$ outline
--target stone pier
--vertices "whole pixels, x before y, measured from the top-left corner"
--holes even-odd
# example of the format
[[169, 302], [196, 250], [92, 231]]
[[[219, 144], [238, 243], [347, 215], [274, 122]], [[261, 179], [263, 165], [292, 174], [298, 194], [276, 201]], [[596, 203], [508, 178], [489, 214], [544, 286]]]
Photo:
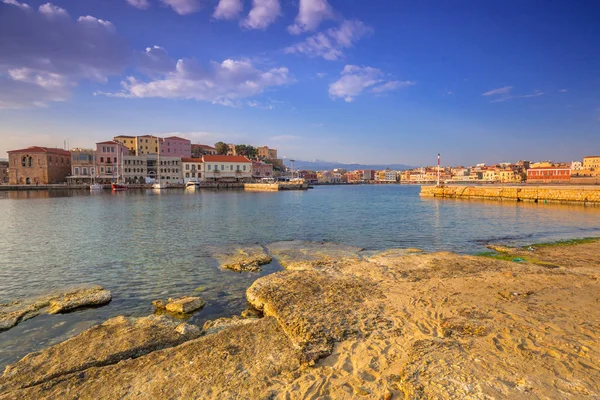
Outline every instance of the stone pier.
[[463, 199], [479, 199], [509, 201], [520, 201], [540, 203], [562, 203], [588, 205], [600, 205], [600, 186], [530, 186], [526, 185], [518, 186], [498, 186], [494, 185], [484, 186], [469, 186], [453, 185], [440, 187], [434, 186], [422, 186], [420, 194], [423, 197], [456, 198]]

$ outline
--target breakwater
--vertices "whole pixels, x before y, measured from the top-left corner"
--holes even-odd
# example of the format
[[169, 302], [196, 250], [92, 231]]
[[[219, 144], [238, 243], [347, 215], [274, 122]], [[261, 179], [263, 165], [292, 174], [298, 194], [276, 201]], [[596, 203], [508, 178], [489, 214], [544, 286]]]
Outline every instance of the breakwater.
[[277, 183], [250, 183], [244, 184], [244, 189], [251, 191], [269, 191], [292, 190], [303, 190], [308, 189], [308, 184], [304, 182], [300, 183], [286, 182], [279, 182]]
[[520, 201], [540, 203], [566, 203], [588, 205], [600, 205], [600, 187], [570, 186], [460, 186], [422, 186], [420, 194], [423, 197], [458, 198], [461, 199], [482, 199], [508, 201]]

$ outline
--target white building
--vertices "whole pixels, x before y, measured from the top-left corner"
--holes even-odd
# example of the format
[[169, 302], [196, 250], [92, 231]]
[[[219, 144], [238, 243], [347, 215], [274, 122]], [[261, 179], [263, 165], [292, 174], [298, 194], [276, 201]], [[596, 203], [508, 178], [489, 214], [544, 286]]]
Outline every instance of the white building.
[[583, 163], [580, 161], [573, 161], [571, 164], [571, 170], [574, 171], [578, 171], [583, 169]]
[[252, 181], [252, 162], [244, 156], [222, 155], [203, 155], [202, 159], [204, 164], [203, 169], [203, 176], [202, 180], [225, 181], [233, 182], [243, 180]]
[[204, 180], [205, 178], [204, 163], [202, 158], [182, 158], [182, 164], [183, 178], [185, 183], [192, 179], [198, 181]]

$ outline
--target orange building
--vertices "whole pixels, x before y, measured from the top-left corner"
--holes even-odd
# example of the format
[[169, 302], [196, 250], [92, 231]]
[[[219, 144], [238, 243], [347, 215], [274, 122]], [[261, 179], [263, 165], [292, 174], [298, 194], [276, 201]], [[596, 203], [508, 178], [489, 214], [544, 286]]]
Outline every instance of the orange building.
[[14, 185], [27, 184], [54, 184], [65, 183], [67, 177], [71, 172], [71, 159], [70, 152], [62, 149], [34, 146], [23, 149], [8, 151], [9, 157], [9, 183]]
[[550, 183], [569, 182], [571, 175], [571, 169], [563, 167], [544, 167], [540, 168], [531, 168], [527, 170], [527, 183]]

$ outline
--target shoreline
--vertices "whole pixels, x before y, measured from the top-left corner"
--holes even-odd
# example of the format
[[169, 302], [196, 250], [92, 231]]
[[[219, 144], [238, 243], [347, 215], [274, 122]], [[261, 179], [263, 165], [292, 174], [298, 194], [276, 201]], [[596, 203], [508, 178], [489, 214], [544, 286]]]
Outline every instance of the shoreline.
[[[261, 313], [260, 318], [221, 318], [216, 322], [223, 330], [183, 340], [171, 337], [172, 326], [160, 319], [110, 320], [71, 339], [27, 357], [9, 367], [0, 379], [0, 399], [32, 397], [51, 398], [63, 395], [86, 397], [164, 397], [239, 398], [329, 397], [334, 398], [433, 398], [446, 397], [491, 398], [600, 395], [600, 345], [592, 322], [600, 320], [596, 297], [600, 290], [600, 237], [519, 248], [496, 247], [495, 251], [506, 253], [511, 260], [447, 253], [424, 253], [416, 249], [393, 249], [360, 256], [361, 249], [330, 243], [279, 243], [267, 245], [265, 251], [280, 261], [285, 270], [258, 278], [246, 293], [250, 305]], [[148, 343], [148, 332], [164, 332], [165, 342]], [[139, 353], [124, 351], [137, 339]], [[536, 255], [532, 263], [520, 256], [522, 252]], [[82, 358], [99, 360], [88, 365], [77, 364]], [[237, 255], [237, 249], [223, 259]], [[65, 362], [71, 367], [60, 370]]]

